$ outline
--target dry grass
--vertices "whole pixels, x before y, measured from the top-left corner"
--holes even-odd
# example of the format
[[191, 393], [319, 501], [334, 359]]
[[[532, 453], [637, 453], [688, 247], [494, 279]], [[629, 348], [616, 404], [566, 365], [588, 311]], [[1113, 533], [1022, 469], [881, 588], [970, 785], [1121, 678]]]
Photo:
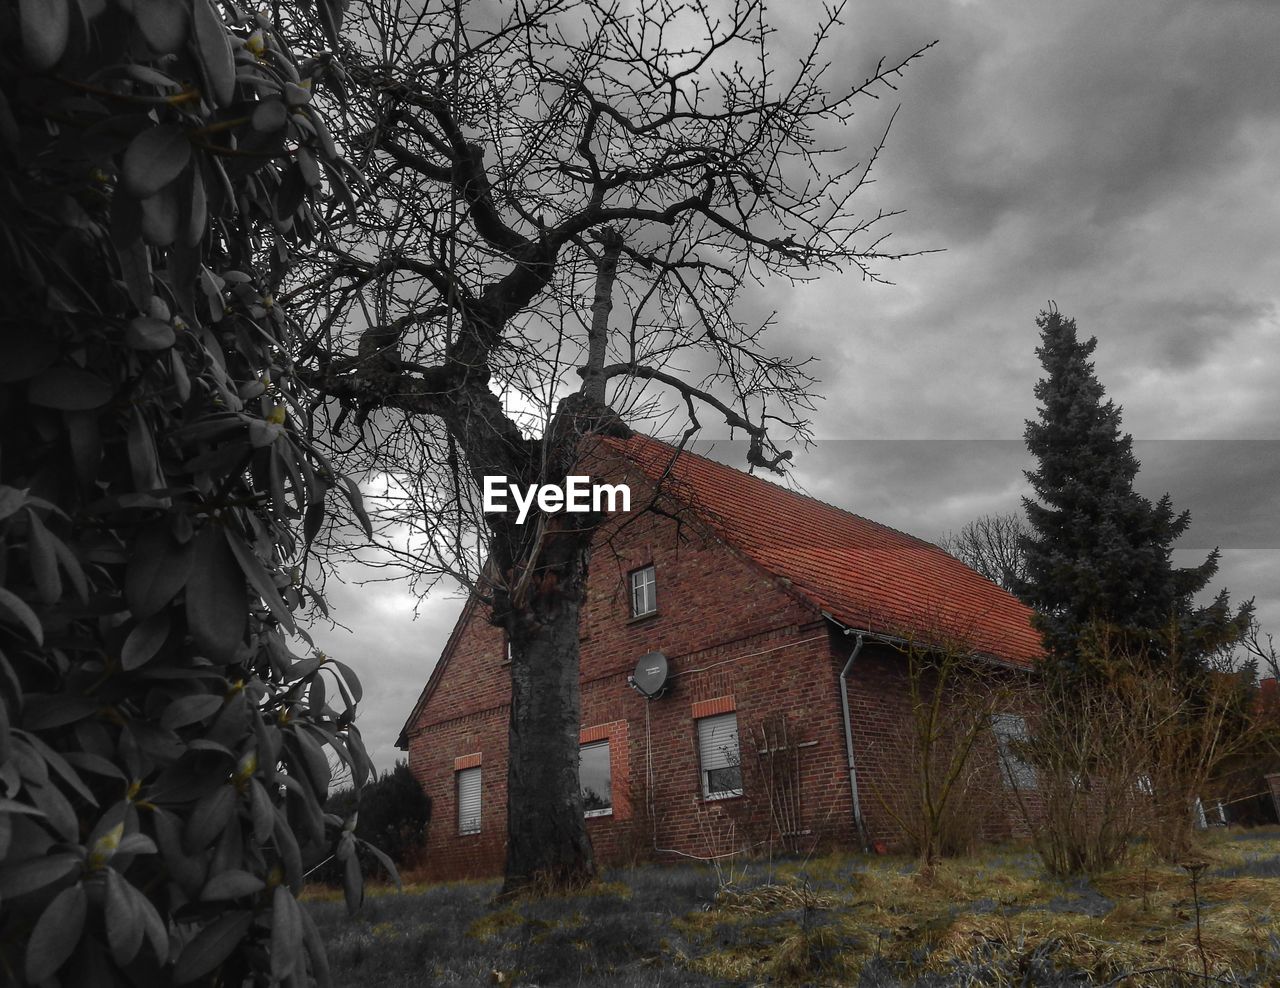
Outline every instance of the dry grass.
[[750, 888], [740, 889], [732, 885], [724, 886], [717, 891], [714, 902], [715, 908], [726, 913], [737, 912], [755, 914], [769, 914], [784, 910], [828, 910], [835, 907], [837, 900], [832, 896], [821, 896], [806, 885], [785, 885], [766, 883]]
[[1217, 984], [1280, 985], [1280, 828], [1263, 835], [1219, 834], [1203, 843], [1199, 889], [1200, 934], [1189, 874], [1136, 847], [1123, 868], [1088, 880], [1050, 878], [1027, 848], [994, 848], [967, 859], [943, 862], [927, 881], [920, 878], [906, 858], [834, 855], [810, 861], [752, 862], [734, 868], [735, 883], [719, 885], [714, 870], [699, 865], [626, 870], [573, 896], [492, 904], [496, 883], [469, 883], [413, 888], [403, 896], [374, 895], [354, 921], [344, 919], [341, 904], [317, 897], [310, 906], [329, 944], [338, 984], [402, 988], [419, 985], [657, 986], [762, 984], [891, 986], [1123, 984], [1127, 986], [1203, 984], [1189, 975], [1207, 968]]

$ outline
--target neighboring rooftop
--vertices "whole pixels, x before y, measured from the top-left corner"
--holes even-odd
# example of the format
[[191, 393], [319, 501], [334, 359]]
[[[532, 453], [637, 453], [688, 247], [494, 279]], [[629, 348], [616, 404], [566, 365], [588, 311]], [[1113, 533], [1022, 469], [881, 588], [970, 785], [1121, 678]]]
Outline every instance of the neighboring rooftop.
[[805, 599], [849, 628], [900, 635], [912, 634], [924, 639], [937, 632], [962, 636], [978, 651], [1019, 664], [1030, 664], [1043, 654], [1040, 637], [1031, 625], [1031, 609], [935, 545], [715, 461], [636, 434], [627, 441], [606, 441], [671, 495], [711, 523], [719, 535], [775, 577], [784, 579]]

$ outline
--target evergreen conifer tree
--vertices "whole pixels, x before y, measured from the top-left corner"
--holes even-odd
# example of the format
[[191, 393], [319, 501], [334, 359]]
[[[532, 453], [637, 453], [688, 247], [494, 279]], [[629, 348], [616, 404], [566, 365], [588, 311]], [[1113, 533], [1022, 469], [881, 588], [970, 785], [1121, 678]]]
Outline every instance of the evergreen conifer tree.
[[1175, 567], [1171, 561], [1173, 545], [1190, 525], [1189, 511], [1175, 512], [1169, 494], [1154, 502], [1132, 489], [1139, 467], [1131, 436], [1121, 432], [1121, 409], [1107, 397], [1089, 358], [1097, 346], [1096, 337], [1080, 342], [1074, 321], [1053, 308], [1040, 313], [1041, 346], [1036, 350], [1046, 374], [1034, 388], [1040, 406], [1037, 419], [1026, 422], [1025, 441], [1039, 465], [1026, 473], [1036, 497], [1023, 499], [1032, 533], [1023, 540], [1027, 573], [1017, 589], [1019, 597], [1035, 609], [1050, 661], [1067, 673], [1083, 672], [1079, 635], [1091, 622], [1103, 625], [1170, 670], [1196, 668], [1206, 656], [1229, 646], [1242, 636], [1253, 608], [1249, 602], [1233, 613], [1225, 590], [1208, 606], [1196, 606], [1194, 600], [1217, 571], [1219, 554], [1216, 549], [1197, 567]]

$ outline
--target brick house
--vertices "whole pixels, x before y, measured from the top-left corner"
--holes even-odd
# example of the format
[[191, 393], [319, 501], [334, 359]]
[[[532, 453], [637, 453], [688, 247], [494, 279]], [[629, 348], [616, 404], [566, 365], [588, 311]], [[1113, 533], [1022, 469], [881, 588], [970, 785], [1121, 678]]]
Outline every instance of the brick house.
[[[599, 861], [709, 856], [768, 844], [789, 849], [894, 842], [900, 835], [886, 806], [908, 783], [900, 742], [909, 707], [902, 636], [943, 626], [962, 629], [973, 650], [1010, 674], [1029, 668], [1041, 650], [1027, 607], [929, 543], [710, 460], [638, 436], [625, 442], [606, 441], [590, 473], [631, 484], [633, 512], [610, 517], [596, 542], [581, 626], [581, 776], [593, 846]], [[397, 742], [433, 803], [425, 861], [434, 878], [500, 873], [504, 857], [509, 684], [504, 636], [474, 599], [467, 604]], [[987, 757], [992, 797], [976, 809], [985, 835], [998, 836], [1016, 826], [1000, 787], [1031, 784], [1008, 762]], [[632, 682], [639, 658], [661, 652], [669, 668], [660, 696], [649, 698]], [[1013, 711], [997, 717], [996, 735], [1018, 733], [1021, 718]]]

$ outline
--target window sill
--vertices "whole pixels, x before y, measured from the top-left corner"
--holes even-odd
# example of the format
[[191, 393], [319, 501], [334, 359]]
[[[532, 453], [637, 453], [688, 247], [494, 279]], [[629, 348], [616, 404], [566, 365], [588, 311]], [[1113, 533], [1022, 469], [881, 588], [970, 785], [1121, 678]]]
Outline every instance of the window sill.
[[745, 792], [740, 790], [720, 793], [705, 794], [700, 798], [704, 802], [717, 802], [743, 798]]
[[614, 814], [612, 807], [599, 809], [589, 810], [584, 811], [584, 818], [591, 819], [610, 817]]
[[634, 624], [644, 622], [658, 617], [660, 613], [656, 610], [642, 615], [635, 615], [628, 618], [626, 622], [628, 624]]

